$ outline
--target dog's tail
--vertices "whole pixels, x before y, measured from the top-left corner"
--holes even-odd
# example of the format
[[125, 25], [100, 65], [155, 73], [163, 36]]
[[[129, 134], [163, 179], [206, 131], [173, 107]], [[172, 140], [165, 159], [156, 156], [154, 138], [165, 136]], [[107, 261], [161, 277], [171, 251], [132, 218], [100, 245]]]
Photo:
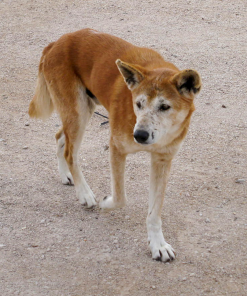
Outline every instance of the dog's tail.
[[30, 117], [39, 118], [43, 119], [44, 120], [50, 117], [54, 109], [54, 107], [49, 90], [47, 86], [47, 83], [44, 76], [43, 69], [44, 61], [46, 53], [49, 51], [53, 44], [51, 44], [45, 48], [42, 55], [39, 66], [39, 70], [35, 94], [29, 106], [29, 110], [28, 112]]

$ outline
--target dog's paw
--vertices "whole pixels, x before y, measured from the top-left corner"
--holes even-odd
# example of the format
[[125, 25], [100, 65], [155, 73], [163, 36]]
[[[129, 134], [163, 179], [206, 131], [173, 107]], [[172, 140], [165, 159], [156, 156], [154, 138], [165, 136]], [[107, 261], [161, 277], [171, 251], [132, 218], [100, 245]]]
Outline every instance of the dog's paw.
[[69, 172], [65, 174], [61, 174], [62, 184], [67, 185], [74, 185], [73, 177], [72, 176], [70, 172]]
[[95, 197], [93, 193], [90, 188], [89, 189], [81, 191], [78, 192], [78, 196], [79, 200], [82, 205], [88, 207], [86, 208], [91, 208], [96, 205], [96, 202]]
[[151, 245], [151, 241], [149, 245], [152, 253], [152, 258], [155, 260], [165, 262], [169, 262], [175, 259], [176, 254], [172, 246], [167, 243], [166, 243], [163, 245], [158, 246], [154, 246], [154, 244]]
[[125, 201], [120, 203], [121, 202], [117, 203], [115, 202], [112, 196], [107, 196], [105, 197], [100, 201], [99, 206], [101, 209], [108, 211], [113, 210], [115, 209], [124, 207], [126, 204], [126, 202]]
[[171, 245], [168, 244], [165, 240], [162, 232], [160, 228], [160, 230], [156, 232], [149, 232], [149, 240], [148, 238], [149, 243], [149, 247], [152, 253], [152, 258], [158, 261], [167, 262], [174, 260], [176, 254]]

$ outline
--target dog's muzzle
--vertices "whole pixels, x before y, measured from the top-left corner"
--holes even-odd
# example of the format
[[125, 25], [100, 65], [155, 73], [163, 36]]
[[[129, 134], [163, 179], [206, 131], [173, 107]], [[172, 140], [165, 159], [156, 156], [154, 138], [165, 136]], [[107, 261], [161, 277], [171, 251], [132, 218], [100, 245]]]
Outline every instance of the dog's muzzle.
[[147, 141], [149, 137], [149, 133], [147, 131], [143, 130], [136, 130], [134, 133], [134, 137], [136, 141], [137, 142], [141, 144], [147, 144], [146, 141]]

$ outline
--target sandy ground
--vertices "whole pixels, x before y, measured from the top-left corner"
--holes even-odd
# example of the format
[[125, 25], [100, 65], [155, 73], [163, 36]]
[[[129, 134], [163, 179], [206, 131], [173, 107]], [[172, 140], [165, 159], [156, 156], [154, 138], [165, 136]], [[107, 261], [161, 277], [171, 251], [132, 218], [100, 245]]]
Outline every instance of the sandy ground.
[[[144, 1], [120, 0], [116, 1], [26, 0], [18, 1], [0, 0], [0, 80], [0, 291], [1, 296], [14, 295], [74, 295], [171, 295], [247, 295], [247, 191], [247, 102], [246, 98], [247, 84], [247, 33], [246, 29], [247, 3], [243, 0], [201, 0]], [[176, 64], [180, 68], [194, 68], [200, 72], [203, 80], [203, 89], [195, 103], [197, 109], [193, 116], [190, 131], [180, 152], [174, 161], [166, 196], [162, 218], [165, 237], [177, 252], [177, 259], [170, 264], [153, 261], [148, 250], [145, 220], [148, 200], [149, 156], [141, 153], [128, 157], [126, 183], [129, 202], [125, 209], [109, 213], [101, 213], [98, 208], [88, 212], [79, 205], [73, 187], [62, 185], [57, 170], [56, 152], [54, 136], [61, 122], [56, 115], [46, 122], [29, 120], [27, 113], [28, 105], [34, 92], [39, 59], [43, 48], [66, 32], [74, 31], [85, 27], [91, 27], [123, 38], [138, 45], [156, 49], [168, 60]], [[99, 126], [104, 119], [94, 114], [88, 127], [81, 151], [81, 165], [89, 184], [98, 198], [110, 193], [109, 169], [109, 151], [105, 149], [109, 135], [109, 125]], [[101, 113], [107, 115], [106, 111], [99, 107]]]

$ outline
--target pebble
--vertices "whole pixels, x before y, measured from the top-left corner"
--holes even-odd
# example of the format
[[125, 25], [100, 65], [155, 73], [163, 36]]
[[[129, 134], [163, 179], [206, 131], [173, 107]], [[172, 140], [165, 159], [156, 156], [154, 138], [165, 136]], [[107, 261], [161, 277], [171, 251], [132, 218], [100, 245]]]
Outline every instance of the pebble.
[[131, 217], [127, 215], [125, 217], [126, 221], [127, 220]]
[[2, 248], [6, 246], [4, 244], [0, 244], [0, 248]]
[[207, 223], [211, 223], [210, 219], [208, 218], [206, 218], [205, 222]]
[[245, 179], [237, 179], [236, 178], [235, 183], [240, 183], [241, 184], [245, 182]]
[[25, 126], [29, 126], [30, 125], [27, 121], [25, 124]]
[[24, 150], [28, 149], [28, 146], [24, 146], [23, 149], [26, 149]]

